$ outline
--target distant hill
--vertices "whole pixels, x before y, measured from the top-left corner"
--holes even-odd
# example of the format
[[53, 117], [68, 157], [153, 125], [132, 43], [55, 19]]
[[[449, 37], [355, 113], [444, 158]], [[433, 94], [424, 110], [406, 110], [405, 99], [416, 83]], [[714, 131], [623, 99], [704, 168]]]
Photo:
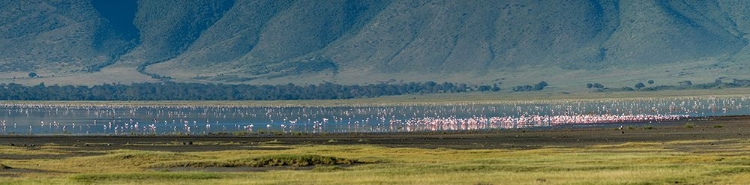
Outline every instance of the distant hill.
[[[750, 4], [742, 1], [687, 1], [673, 0], [635, 1], [573, 0], [527, 1], [480, 0], [462, 1], [316, 0], [267, 0], [245, 1], [221, 0], [162, 1], [152, 0], [127, 1], [93, 0], [24, 0], [0, 2], [0, 82], [79, 84], [150, 82], [165, 80], [180, 82], [272, 84], [333, 82], [347, 84], [422, 81], [449, 81], [482, 84], [498, 83], [510, 85], [535, 83], [541, 80], [550, 81], [550, 88], [584, 88], [585, 82], [600, 82], [612, 85], [630, 85], [652, 79], [663, 84], [687, 80], [702, 81], [750, 77], [743, 69], [748, 67], [750, 56], [747, 34], [750, 30]], [[34, 78], [27, 76], [30, 71], [40, 75]]]

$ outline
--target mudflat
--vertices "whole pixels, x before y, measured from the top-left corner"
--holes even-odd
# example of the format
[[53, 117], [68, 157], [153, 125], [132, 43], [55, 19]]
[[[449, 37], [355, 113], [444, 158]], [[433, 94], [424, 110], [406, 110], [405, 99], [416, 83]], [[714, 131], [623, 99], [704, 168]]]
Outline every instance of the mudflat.
[[[314, 134], [261, 134], [245, 136], [221, 135], [173, 136], [91, 136], [43, 135], [39, 136], [7, 135], [0, 136], [0, 144], [32, 148], [47, 145], [71, 146], [67, 149], [104, 150], [129, 149], [134, 150], [165, 151], [178, 152], [259, 149], [267, 150], [268, 148], [255, 148], [256, 146], [313, 145], [351, 145], [364, 144], [388, 147], [470, 149], [533, 149], [551, 147], [582, 147], [594, 145], [626, 143], [627, 142], [664, 142], [686, 140], [707, 140], [750, 139], [750, 116], [727, 116], [681, 120], [669, 123], [655, 123], [644, 126], [630, 126], [626, 124], [621, 128], [617, 127], [577, 128], [517, 129], [435, 132], [368, 133], [336, 133]], [[0, 154], [0, 158], [15, 158], [7, 154]]]

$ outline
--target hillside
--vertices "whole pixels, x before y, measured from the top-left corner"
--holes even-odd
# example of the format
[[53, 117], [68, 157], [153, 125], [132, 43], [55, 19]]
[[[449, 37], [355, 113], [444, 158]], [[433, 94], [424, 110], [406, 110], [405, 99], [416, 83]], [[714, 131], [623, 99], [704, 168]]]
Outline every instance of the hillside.
[[[171, 81], [182, 82], [272, 84], [333, 82], [345, 84], [360, 84], [386, 82], [447, 81], [481, 84], [502, 83], [505, 88], [515, 85], [548, 81], [552, 89], [567, 90], [583, 88], [586, 82], [600, 82], [612, 86], [628, 86], [654, 78], [658, 84], [671, 84], [681, 81], [711, 82], [717, 79], [746, 79], [750, 77], [743, 69], [749, 67], [750, 52], [747, 35], [750, 31], [750, 5], [741, 1], [615, 1], [581, 0], [527, 1], [474, 0], [470, 1], [307, 0], [207, 1], [187, 1], [172, 2], [149, 0], [133, 1], [79, 0], [64, 1], [50, 0], [0, 1], [0, 83], [90, 84]], [[28, 72], [36, 72], [40, 77], [28, 78]]]

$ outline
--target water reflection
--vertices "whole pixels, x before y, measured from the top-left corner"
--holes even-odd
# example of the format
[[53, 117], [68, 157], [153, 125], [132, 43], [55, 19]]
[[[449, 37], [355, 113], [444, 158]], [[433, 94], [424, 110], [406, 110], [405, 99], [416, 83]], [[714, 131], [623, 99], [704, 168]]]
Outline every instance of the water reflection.
[[277, 106], [272, 107], [230, 106], [130, 106], [92, 105], [88, 106], [29, 104], [0, 104], [1, 117], [0, 135], [52, 134], [99, 135], [194, 135], [214, 133], [324, 133], [438, 131], [461, 130], [504, 129], [540, 127], [552, 128], [571, 125], [602, 124], [657, 123], [695, 117], [737, 115], [747, 115], [750, 109], [746, 108], [748, 97], [707, 97], [703, 98], [661, 98], [621, 100], [525, 102], [488, 104], [476, 103], [464, 103], [425, 105], [312, 107]]

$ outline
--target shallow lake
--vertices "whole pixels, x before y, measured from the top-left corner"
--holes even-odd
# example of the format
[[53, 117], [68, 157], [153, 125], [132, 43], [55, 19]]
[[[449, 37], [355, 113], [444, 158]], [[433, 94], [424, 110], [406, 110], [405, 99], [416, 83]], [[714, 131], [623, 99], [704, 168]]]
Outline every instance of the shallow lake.
[[504, 103], [466, 103], [422, 105], [365, 106], [307, 107], [281, 106], [277, 107], [225, 106], [120, 106], [103, 105], [79, 106], [31, 104], [0, 104], [0, 135], [49, 135], [56, 134], [87, 135], [197, 135], [213, 133], [242, 133], [246, 132], [259, 133], [339, 133], [362, 132], [402, 132], [531, 128], [536, 129], [548, 129], [578, 127], [614, 127], [629, 125], [667, 124], [671, 121], [698, 117], [740, 115], [750, 115], [749, 97], [704, 97], [700, 98], [652, 98], [625, 100], [579, 101], [551, 101]]

